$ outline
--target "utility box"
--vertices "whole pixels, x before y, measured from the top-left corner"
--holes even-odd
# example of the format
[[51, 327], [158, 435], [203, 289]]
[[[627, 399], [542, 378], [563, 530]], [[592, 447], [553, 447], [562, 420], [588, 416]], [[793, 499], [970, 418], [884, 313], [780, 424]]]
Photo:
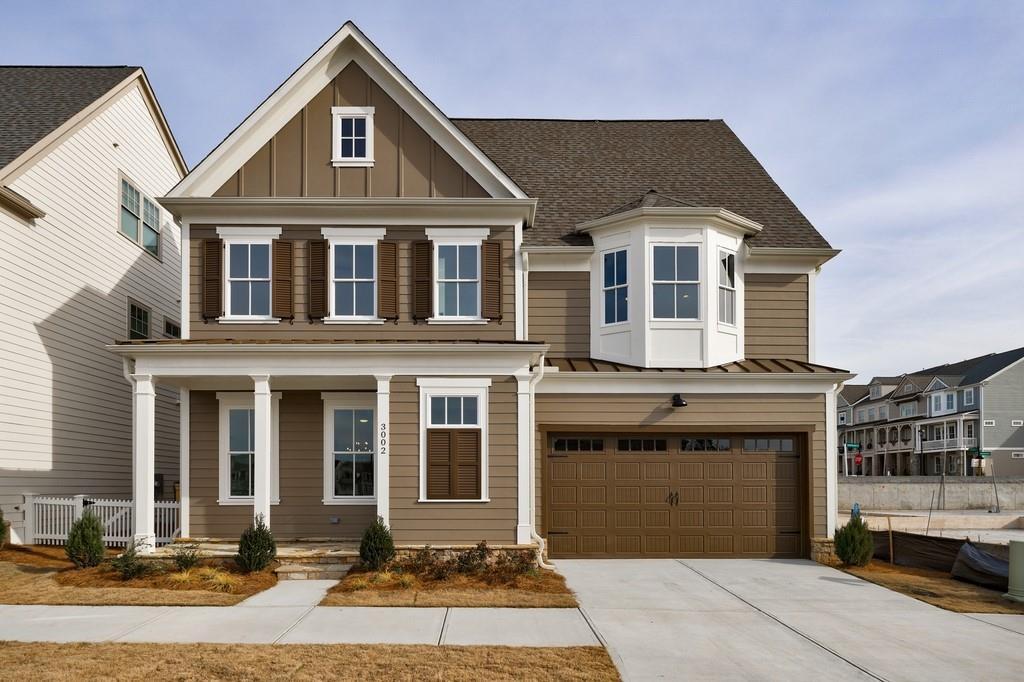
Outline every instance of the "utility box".
[[1019, 602], [1024, 602], [1024, 541], [1010, 541], [1009, 546], [1009, 561], [1008, 592], [1003, 596], [1008, 599]]

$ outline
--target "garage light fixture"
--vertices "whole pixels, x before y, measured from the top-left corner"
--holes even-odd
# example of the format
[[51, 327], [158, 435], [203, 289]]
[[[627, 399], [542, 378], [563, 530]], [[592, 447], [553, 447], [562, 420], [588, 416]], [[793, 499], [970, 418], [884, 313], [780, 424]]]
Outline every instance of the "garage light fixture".
[[672, 394], [671, 401], [673, 408], [682, 408], [687, 406], [687, 402], [682, 398], [681, 394]]

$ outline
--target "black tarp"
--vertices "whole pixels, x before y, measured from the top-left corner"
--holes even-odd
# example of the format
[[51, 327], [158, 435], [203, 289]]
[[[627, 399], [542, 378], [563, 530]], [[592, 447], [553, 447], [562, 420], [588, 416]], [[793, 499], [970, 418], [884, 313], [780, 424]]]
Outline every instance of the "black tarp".
[[[892, 531], [895, 559], [893, 563], [898, 565], [936, 570], [949, 573], [951, 570], [964, 539], [927, 536], [897, 531]], [[889, 531], [872, 531], [874, 543], [874, 558], [889, 562]]]
[[964, 542], [959, 551], [951, 570], [952, 575], [958, 579], [988, 588], [1005, 592], [1008, 588], [1008, 580], [1009, 562], [998, 558], [980, 549], [970, 542]]

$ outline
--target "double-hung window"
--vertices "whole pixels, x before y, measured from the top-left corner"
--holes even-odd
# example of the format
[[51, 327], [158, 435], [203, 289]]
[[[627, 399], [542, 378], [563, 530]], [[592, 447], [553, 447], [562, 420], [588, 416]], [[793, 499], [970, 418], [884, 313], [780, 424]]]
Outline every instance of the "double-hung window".
[[736, 325], [736, 290], [735, 267], [735, 254], [724, 250], [719, 250], [719, 322]]
[[487, 397], [490, 379], [465, 378], [461, 379], [424, 378], [417, 381], [421, 394], [421, 454], [420, 501], [488, 501], [487, 473]]
[[700, 269], [699, 264], [699, 247], [690, 245], [664, 246], [653, 246], [653, 317], [657, 319], [689, 319], [694, 320], [700, 318], [699, 288]]
[[[252, 504], [254, 499], [255, 465], [255, 417], [254, 400], [252, 394], [237, 392], [217, 393], [220, 414], [219, 423], [220, 474], [218, 503], [223, 504]], [[279, 500], [278, 427], [280, 394], [275, 392], [272, 396], [271, 453], [271, 501], [276, 504]]]
[[946, 394], [946, 410], [950, 410], [950, 411], [955, 409], [955, 393], [951, 392]]
[[603, 286], [604, 324], [614, 324], [628, 321], [628, 249], [621, 249], [603, 253]]
[[338, 107], [332, 107], [332, 129], [333, 133], [332, 166], [374, 166], [373, 143], [374, 134], [373, 123], [374, 107]]
[[269, 318], [271, 314], [271, 241], [259, 242], [246, 241], [227, 243], [228, 272], [227, 316], [239, 318]]
[[333, 244], [332, 249], [332, 309], [333, 317], [341, 318], [368, 319], [376, 318], [376, 244]]
[[120, 232], [154, 256], [160, 257], [160, 209], [155, 203], [141, 193], [132, 183], [123, 178], [121, 180], [120, 223]]
[[934, 395], [932, 398], [932, 409], [933, 413], [937, 413], [942, 411], [942, 400], [941, 395]]
[[372, 503], [375, 499], [376, 429], [374, 395], [323, 393], [325, 409], [325, 423], [324, 504]]
[[974, 406], [974, 393], [973, 389], [969, 389], [963, 392], [963, 402], [964, 406]]
[[480, 315], [480, 244], [453, 244], [437, 243], [435, 247], [436, 255], [437, 316], [448, 318], [477, 319]]
[[128, 333], [129, 339], [136, 340], [146, 339], [150, 338], [151, 330], [151, 311], [144, 306], [134, 301], [129, 300], [128, 305]]

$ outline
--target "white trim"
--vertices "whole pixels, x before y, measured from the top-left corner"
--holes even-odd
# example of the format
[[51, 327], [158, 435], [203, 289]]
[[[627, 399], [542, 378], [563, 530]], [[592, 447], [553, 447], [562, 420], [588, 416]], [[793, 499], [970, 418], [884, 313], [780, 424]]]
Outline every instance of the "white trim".
[[807, 311], [808, 317], [808, 362], [816, 362], [816, 281], [820, 270], [820, 266], [808, 273], [808, 293], [808, 307]]
[[387, 229], [383, 227], [321, 227], [321, 233], [324, 239], [341, 244], [361, 244], [365, 243], [369, 240], [379, 241], [385, 237]]
[[534, 436], [534, 431], [531, 421], [531, 411], [532, 396], [530, 375], [516, 377], [517, 381], [517, 512], [516, 543], [522, 545], [531, 543], [532, 528], [531, 499], [534, 492], [530, 473], [531, 442]]
[[[487, 323], [489, 319], [482, 317], [482, 241], [487, 238], [490, 230], [456, 229], [426, 229], [426, 235], [432, 242], [432, 295], [434, 315], [428, 319], [428, 323], [454, 322], [459, 323]], [[441, 282], [439, 265], [440, 251], [441, 247], [456, 247], [456, 262], [459, 262], [458, 248], [464, 246], [471, 246], [475, 248], [476, 258], [476, 280], [464, 279], [445, 279], [444, 281], [458, 284], [476, 282], [477, 315], [440, 315], [440, 286]]]
[[268, 317], [256, 317], [236, 316], [232, 317], [222, 316], [215, 319], [220, 324], [247, 324], [264, 324], [268, 325], [277, 324], [282, 320], [278, 318], [272, 316]]
[[[837, 522], [838, 492], [838, 463], [834, 453], [838, 452], [838, 431], [836, 421], [836, 396], [843, 384], [838, 383], [825, 393], [825, 434], [826, 442], [825, 446], [826, 460], [826, 538], [833, 538], [836, 530]], [[807, 446], [813, 457], [813, 452], [810, 441]]]
[[[600, 263], [599, 284], [598, 288], [600, 299], [598, 304], [600, 328], [605, 329], [613, 327], [629, 325], [631, 321], [630, 308], [631, 308], [630, 293], [631, 284], [630, 277], [631, 266], [629, 262], [630, 250], [628, 245], [610, 247], [597, 254]], [[624, 287], [626, 291], [626, 319], [616, 320], [612, 322], [607, 322], [606, 299], [606, 291], [619, 289]], [[613, 254], [613, 260], [616, 264], [615, 278], [617, 281], [618, 267], [617, 263], [618, 259], [616, 254], [621, 251], [625, 253], [626, 271], [626, 278], [625, 283], [620, 285], [615, 283], [610, 287], [605, 286], [606, 279], [605, 274], [605, 256]], [[616, 318], [619, 308], [616, 304]]]
[[192, 261], [191, 252], [190, 222], [182, 219], [180, 229], [180, 277], [179, 290], [180, 302], [181, 338], [185, 340], [189, 339], [191, 330], [190, 319], [190, 288], [191, 266]]
[[847, 381], [853, 378], [854, 374], [717, 374], [658, 372], [639, 372], [621, 373], [599, 372], [551, 372], [549, 367], [547, 372], [535, 389], [538, 394], [574, 394], [597, 393], [628, 394], [663, 393], [667, 396], [675, 393], [706, 394], [770, 394], [774, 393], [801, 394], [825, 393], [838, 381]]
[[[649, 270], [650, 276], [645, 285], [649, 284], [649, 288], [646, 292], [648, 304], [647, 309], [648, 324], [659, 329], [664, 323], [681, 322], [704, 322], [707, 315], [704, 299], [707, 294], [704, 290], [706, 284], [702, 265], [705, 257], [703, 242], [676, 242], [648, 240], [647, 256], [650, 264]], [[677, 267], [678, 263], [678, 250], [684, 248], [696, 250], [698, 270], [696, 280], [656, 280], [654, 270], [654, 253], [656, 248], [670, 248], [673, 252], [673, 266], [674, 276], [678, 277]], [[676, 306], [678, 300], [675, 294], [675, 287], [681, 284], [696, 286], [698, 309], [696, 317], [678, 317]], [[657, 317], [654, 313], [654, 288], [657, 284], [673, 286], [673, 309], [674, 315], [670, 317]]]
[[[280, 234], [282, 228], [218, 227], [217, 231], [223, 242], [222, 304], [225, 314], [217, 318], [218, 323], [236, 323], [277, 324], [281, 319], [273, 316], [273, 242]], [[268, 313], [256, 315], [251, 314], [241, 315], [231, 313], [231, 287], [233, 280], [231, 276], [231, 251], [233, 246], [267, 246]], [[250, 251], [249, 267], [251, 270], [251, 248]], [[239, 281], [253, 281], [251, 277]]]
[[[332, 122], [332, 167], [374, 167], [374, 116], [375, 108], [371, 106], [364, 107], [354, 106], [331, 106]], [[343, 157], [341, 151], [341, 120], [345, 118], [362, 118], [365, 122], [365, 155], [361, 157]]]
[[432, 317], [425, 320], [428, 324], [441, 324], [464, 325], [485, 325], [490, 322], [490, 318], [453, 317]]
[[218, 236], [226, 241], [233, 240], [238, 240], [244, 243], [250, 240], [254, 240], [247, 243], [258, 243], [269, 242], [280, 237], [282, 231], [282, 227], [254, 226], [218, 226], [216, 229]]
[[731, 229], [747, 235], [754, 235], [763, 230], [763, 226], [756, 222], [726, 209], [715, 207], [643, 207], [581, 223], [576, 226], [576, 232], [586, 233], [594, 230], [632, 221], [644, 217], [668, 219], [675, 218], [692, 221], [708, 221], [714, 227]]
[[516, 340], [526, 340], [528, 336], [528, 302], [526, 294], [527, 290], [527, 276], [522, 247], [523, 241], [523, 221], [517, 221], [514, 227], [514, 275]]
[[[328, 270], [327, 274], [328, 290], [328, 308], [329, 314], [323, 321], [333, 324], [346, 323], [383, 323], [384, 321], [378, 314], [379, 295], [378, 242], [384, 235], [386, 228], [323, 228], [322, 233], [328, 242]], [[335, 251], [338, 246], [351, 246], [353, 251], [352, 260], [352, 278], [341, 281], [353, 282], [353, 311], [355, 307], [355, 282], [373, 282], [373, 312], [369, 314], [336, 315], [336, 285], [338, 281], [336, 277]], [[370, 280], [355, 278], [356, 261], [355, 248], [359, 246], [372, 248], [372, 276]]]
[[143, 553], [152, 553], [155, 549], [155, 497], [154, 484], [155, 462], [155, 431], [156, 427], [155, 404], [155, 384], [152, 375], [136, 373], [129, 376], [133, 386], [133, 465], [132, 469], [134, 512], [134, 522], [133, 537]]
[[[228, 410], [233, 409], [255, 409], [255, 396], [253, 392], [243, 391], [216, 392], [218, 403], [218, 494], [217, 504], [221, 506], [253, 506], [255, 502], [254, 497], [230, 496], [229, 433]], [[271, 449], [271, 504], [275, 505], [280, 503], [279, 446], [279, 405], [282, 393], [278, 392], [271, 392], [272, 410]]]
[[[321, 394], [323, 402], [324, 435], [322, 464], [323, 493], [322, 500], [323, 505], [377, 505], [377, 495], [379, 467], [376, 443], [377, 439], [378, 424], [375, 394], [367, 392], [337, 393], [325, 392]], [[374, 495], [366, 496], [335, 496], [334, 491], [334, 478], [333, 474], [334, 456], [334, 417], [333, 412], [338, 409], [361, 409], [370, 410], [373, 414], [373, 424], [371, 432], [372, 452], [374, 471]]]
[[1011, 420], [1011, 427], [1019, 427], [1024, 426], [1024, 420], [1018, 419], [1013, 419], [1015, 420]]
[[984, 419], [982, 425], [984, 427], [995, 427], [996, 425], [996, 420], [992, 419]]
[[454, 243], [471, 244], [480, 242], [489, 238], [490, 228], [459, 228], [437, 227], [428, 227], [425, 230], [426, 239], [433, 241], [437, 241], [442, 240], [448, 243]]
[[186, 538], [190, 537], [190, 390], [182, 387], [179, 391], [179, 484], [180, 506], [179, 520], [180, 536]]
[[[417, 385], [420, 390], [419, 403], [419, 488], [418, 501], [433, 503], [489, 502], [489, 443], [489, 393], [490, 379], [428, 378], [417, 378]], [[458, 500], [428, 500], [426, 486], [426, 449], [427, 431], [429, 427], [429, 406], [431, 398], [443, 396], [475, 397], [477, 401], [477, 425], [454, 426], [453, 428], [479, 428], [481, 449], [480, 488], [480, 499]]]
[[377, 515], [385, 525], [390, 526], [390, 387], [391, 375], [374, 375], [377, 382], [377, 391], [376, 395], [377, 405], [376, 415], [377, 419], [376, 448], [377, 452], [375, 489], [377, 498]]

